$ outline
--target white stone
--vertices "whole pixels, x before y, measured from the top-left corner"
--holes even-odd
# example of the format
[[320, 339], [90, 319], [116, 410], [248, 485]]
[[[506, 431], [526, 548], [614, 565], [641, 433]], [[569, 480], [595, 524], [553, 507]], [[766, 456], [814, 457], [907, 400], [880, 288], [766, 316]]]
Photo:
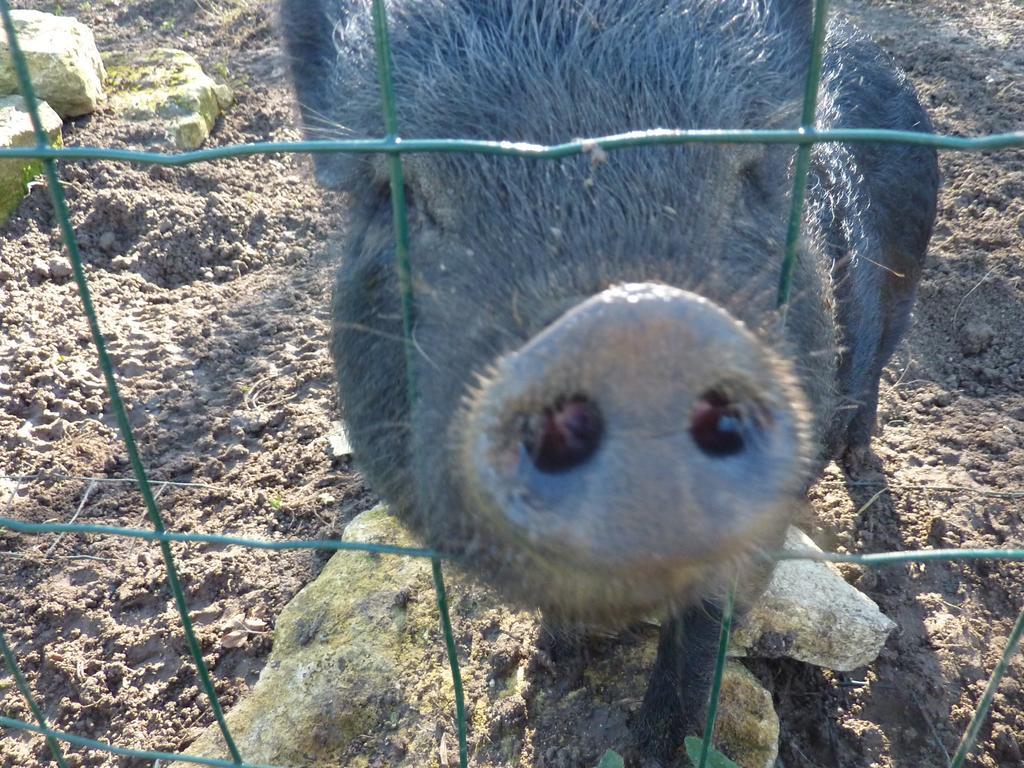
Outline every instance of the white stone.
[[32, 275], [40, 280], [44, 280], [50, 278], [49, 266], [42, 258], [34, 258], [31, 265]]
[[[780, 562], [763, 597], [746, 616], [742, 625], [733, 633], [731, 651], [734, 655], [765, 656], [784, 656], [838, 671], [848, 671], [867, 665], [875, 659], [896, 625], [884, 615], [872, 600], [845, 581], [833, 564], [809, 560], [786, 560]], [[821, 552], [811, 539], [799, 530], [791, 527], [787, 534], [785, 550]]]
[[[341, 551], [333, 556], [318, 578], [294, 597], [275, 621], [273, 650], [256, 686], [226, 715], [235, 741], [247, 761], [293, 767], [373, 764], [391, 741], [405, 745], [401, 752], [390, 751], [386, 764], [394, 768], [427, 766], [438, 748], [434, 724], [452, 717], [454, 691], [443, 653], [429, 559]], [[528, 715], [503, 731], [508, 745], [523, 744], [525, 730], [566, 722], [563, 706], [581, 697], [589, 701], [602, 730], [609, 724], [621, 740], [628, 710], [640, 703], [658, 640], [653, 632], [641, 643], [619, 644], [612, 658], [588, 666], [588, 684], [569, 696], [539, 688], [544, 669], [526, 658], [495, 676], [486, 649], [459, 647], [471, 721], [470, 738], [480, 765], [524, 764], [525, 756], [505, 753], [501, 737], [493, 743], [478, 724], [494, 722], [505, 705], [521, 697], [529, 701]], [[771, 768], [778, 753], [779, 725], [770, 694], [738, 661], [729, 661], [725, 668], [714, 744], [743, 768]], [[527, 634], [537, 615], [508, 608], [492, 591], [468, 582], [455, 568], [449, 568], [446, 579], [456, 628], [493, 623]], [[345, 529], [343, 540], [416, 546], [408, 531], [382, 506], [358, 515]], [[190, 754], [225, 758], [227, 751], [215, 723], [186, 750]], [[625, 746], [626, 740], [606, 744], [610, 749]]]
[[328, 443], [327, 450], [329, 457], [336, 460], [345, 458], [352, 455], [352, 450], [348, 435], [344, 424], [340, 422], [333, 422], [333, 430], [327, 437]]
[[[103, 81], [106, 73], [90, 29], [75, 19], [31, 10], [16, 10], [11, 12], [19, 45], [25, 57], [37, 97], [45, 101], [63, 118], [74, 117], [93, 112], [104, 98]], [[19, 92], [13, 61], [6, 37], [0, 33], [0, 94], [13, 94]]]
[[[0, 158], [0, 224], [4, 221], [16, 207], [26, 192], [28, 182], [42, 171], [41, 161], [29, 158]], [[0, 147], [5, 148], [34, 146], [36, 139], [27, 105], [21, 96], [0, 96]], [[61, 119], [46, 103], [39, 103], [40, 117], [51, 146], [61, 146]]]
[[47, 262], [50, 276], [57, 279], [69, 277], [73, 271], [70, 261], [66, 257], [52, 257]]

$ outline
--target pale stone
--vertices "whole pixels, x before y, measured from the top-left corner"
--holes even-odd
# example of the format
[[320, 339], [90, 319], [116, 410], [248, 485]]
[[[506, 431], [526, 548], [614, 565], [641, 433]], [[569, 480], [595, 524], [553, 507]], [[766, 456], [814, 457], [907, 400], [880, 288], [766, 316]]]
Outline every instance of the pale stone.
[[[438, 736], [437, 725], [454, 721], [454, 688], [443, 650], [429, 560], [404, 556], [340, 552], [331, 558], [321, 575], [290, 601], [276, 622], [273, 650], [256, 686], [227, 715], [230, 730], [246, 762], [290, 767], [385, 764], [398, 768], [435, 764], [440, 753], [454, 760], [458, 747], [449, 736]], [[480, 765], [522, 765], [530, 753], [520, 751], [529, 731], [560, 735], [571, 749], [577, 736], [565, 727], [581, 712], [591, 713], [586, 728], [597, 729], [609, 739], [600, 749], [623, 749], [630, 740], [627, 724], [630, 711], [640, 705], [658, 640], [654, 632], [637, 643], [617, 643], [610, 654], [586, 665], [586, 683], [570, 691], [541, 686], [542, 666], [524, 657], [507, 668], [493, 669], [489, 648], [459, 647], [469, 719], [471, 753]], [[744, 768], [768, 768], [777, 755], [779, 726], [770, 695], [738, 661], [730, 661], [725, 671], [714, 745]], [[460, 627], [490, 625], [499, 634], [515, 626], [520, 633], [536, 632], [536, 614], [512, 610], [490, 591], [466, 581], [452, 568], [445, 569], [457, 635]], [[345, 529], [344, 540], [415, 547], [407, 531], [381, 506], [357, 516]], [[186, 751], [190, 754], [227, 758], [222, 738], [214, 724]], [[494, 733], [487, 731], [508, 712], [521, 712]]]
[[65, 278], [71, 276], [73, 272], [72, 266], [69, 260], [64, 257], [52, 257], [47, 262], [47, 266], [51, 277], [57, 279]]
[[[27, 184], [42, 172], [42, 161], [30, 158], [0, 158], [0, 223], [4, 222], [17, 206], [27, 191]], [[36, 139], [26, 101], [20, 96], [0, 96], [0, 147], [6, 148], [35, 146]], [[51, 146], [61, 146], [61, 119], [46, 103], [39, 103], [39, 111], [41, 120]]]
[[[411, 590], [426, 596], [432, 594], [430, 561], [406, 556], [377, 556], [362, 552], [339, 552], [333, 556], [318, 578], [293, 598], [277, 619], [273, 650], [254, 690], [227, 714], [231, 732], [246, 762], [287, 766], [343, 765], [345, 752], [353, 740], [389, 721], [426, 723], [437, 709], [452, 711], [454, 694], [448, 666], [437, 661], [437, 606], [430, 598], [396, 603], [396, 596]], [[408, 535], [381, 506], [357, 517], [346, 529], [344, 539], [413, 546]], [[433, 741], [433, 733], [411, 727], [402, 731], [410, 741], [407, 760], [395, 759], [394, 766], [416, 765], [414, 755], [431, 751], [432, 745], [415, 743], [419, 740]], [[228, 756], [218, 729], [209, 728], [187, 752], [194, 754]], [[392, 681], [409, 668], [417, 669], [419, 682], [414, 690], [395, 690]]]
[[[11, 12], [19, 45], [24, 55], [37, 97], [45, 101], [63, 118], [74, 117], [93, 112], [104, 98], [104, 68], [91, 31], [88, 27], [74, 19], [31, 10], [15, 10]], [[14, 94], [20, 92], [6, 35], [0, 34], [0, 94]]]
[[714, 742], [741, 768], [773, 768], [778, 756], [778, 743], [780, 731], [780, 721], [774, 709], [771, 693], [764, 688], [753, 674], [736, 661], [728, 661], [724, 670]]
[[40, 280], [47, 280], [50, 276], [49, 267], [45, 260], [37, 257], [32, 260], [31, 267], [31, 275]]
[[156, 135], [167, 138], [177, 149], [190, 150], [200, 147], [208, 137], [218, 118], [234, 99], [227, 85], [217, 83], [204, 72], [197, 61], [187, 52], [175, 49], [159, 49], [137, 54], [114, 53], [103, 56], [109, 75], [111, 108], [126, 120], [153, 125]]
[[[848, 671], [870, 664], [877, 656], [895, 626], [870, 598], [846, 582], [832, 564], [809, 560], [785, 560], [778, 563], [769, 586], [762, 598], [747, 615], [743, 623], [732, 635], [731, 651], [736, 655], [771, 657], [785, 656], [838, 671]], [[792, 526], [787, 533], [785, 550], [821, 552], [811, 539]]]
[[327, 451], [329, 457], [335, 460], [346, 458], [352, 455], [352, 450], [347, 431], [344, 424], [340, 422], [333, 422], [333, 430], [327, 437], [328, 444]]

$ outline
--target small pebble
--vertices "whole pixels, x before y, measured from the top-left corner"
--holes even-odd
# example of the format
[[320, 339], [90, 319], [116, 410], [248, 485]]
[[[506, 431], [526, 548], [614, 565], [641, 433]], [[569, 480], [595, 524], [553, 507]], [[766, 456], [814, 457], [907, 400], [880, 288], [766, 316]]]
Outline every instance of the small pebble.
[[64, 257], [59, 256], [48, 259], [47, 265], [50, 275], [55, 279], [60, 279], [68, 277], [72, 274], [72, 267], [68, 259]]
[[965, 355], [970, 356], [979, 355], [990, 347], [994, 339], [995, 333], [989, 324], [980, 321], [972, 320], [965, 324], [960, 333], [960, 346]]
[[31, 270], [31, 274], [36, 277], [42, 280], [48, 279], [50, 276], [50, 269], [46, 262], [40, 258], [36, 258], [32, 260]]
[[352, 450], [348, 436], [343, 425], [339, 422], [334, 423], [335, 430], [327, 436], [328, 443], [327, 450], [328, 455], [331, 459], [336, 460], [346, 458], [352, 454]]
[[114, 232], [108, 230], [101, 234], [98, 241], [98, 247], [103, 251], [108, 253], [119, 250], [118, 245], [117, 238]]
[[117, 368], [117, 372], [123, 376], [128, 377], [133, 377], [141, 375], [147, 371], [147, 367], [138, 359], [134, 357], [128, 357], [118, 364]]

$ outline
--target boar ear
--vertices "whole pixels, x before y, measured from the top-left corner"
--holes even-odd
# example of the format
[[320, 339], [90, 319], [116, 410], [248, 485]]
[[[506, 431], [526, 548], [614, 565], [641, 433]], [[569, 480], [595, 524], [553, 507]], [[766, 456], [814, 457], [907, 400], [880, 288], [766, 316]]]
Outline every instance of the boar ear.
[[[337, 55], [334, 38], [336, 24], [346, 21], [353, 3], [345, 0], [281, 0], [279, 17], [288, 69], [295, 92], [306, 139], [330, 138], [328, 128], [338, 108], [330, 94], [330, 85]], [[313, 155], [317, 179], [326, 187], [337, 187], [343, 156], [334, 153], [318, 154]]]

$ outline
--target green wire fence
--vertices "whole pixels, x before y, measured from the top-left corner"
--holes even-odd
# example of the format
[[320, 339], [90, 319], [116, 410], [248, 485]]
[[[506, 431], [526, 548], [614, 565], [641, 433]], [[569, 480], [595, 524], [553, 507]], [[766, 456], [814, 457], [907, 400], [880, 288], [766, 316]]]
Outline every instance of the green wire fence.
[[[51, 729], [19, 666], [13, 649], [0, 629], [0, 648], [5, 662], [36, 723], [0, 716], [0, 726], [42, 735], [56, 765], [68, 767], [60, 743], [136, 758], [238, 768], [274, 768], [245, 763], [232, 737], [192, 625], [170, 546], [172, 542], [210, 543], [273, 550], [357, 550], [381, 554], [430, 558], [447, 655], [454, 681], [460, 767], [469, 765], [464, 698], [439, 555], [428, 549], [322, 540], [268, 541], [221, 535], [175, 533], [167, 531], [135, 442], [95, 310], [56, 165], [57, 160], [100, 159], [153, 165], [178, 166], [242, 156], [287, 152], [381, 153], [389, 156], [402, 318], [408, 356], [415, 313], [401, 154], [410, 153], [457, 152], [515, 156], [554, 160], [601, 149], [609, 151], [631, 147], [694, 143], [781, 143], [797, 146], [792, 201], [777, 298], [784, 317], [799, 238], [812, 146], [822, 142], [903, 143], [954, 151], [987, 151], [1024, 147], [1024, 132], [969, 138], [887, 130], [857, 129], [818, 131], [814, 126], [829, 0], [815, 0], [812, 51], [799, 130], [648, 130], [552, 145], [458, 139], [400, 139], [391, 72], [391, 60], [384, 0], [373, 0], [372, 8], [385, 130], [384, 139], [243, 144], [171, 155], [89, 147], [51, 148], [41, 122], [28, 69], [16, 36], [8, 0], [0, 0], [0, 13], [22, 93], [28, 105], [36, 137], [36, 146], [0, 149], [0, 158], [40, 158], [50, 194], [116, 419], [152, 530], [85, 524], [35, 524], [0, 516], [0, 528], [26, 534], [69, 533], [124, 537], [156, 541], [161, 548], [168, 583], [201, 684], [230, 755], [228, 760], [120, 747]], [[1024, 549], [949, 549], [857, 555], [799, 552], [778, 553], [777, 559], [811, 559], [876, 566], [896, 563], [985, 559], [1024, 561]], [[999, 684], [1024, 635], [1023, 609], [950, 765], [961, 768], [975, 744]], [[698, 766], [704, 768], [708, 762], [732, 613], [730, 599], [725, 606], [712, 697]], [[407, 357], [407, 396], [415, 400], [417, 386]], [[1005, 496], [1024, 496], [1009, 491]]]

